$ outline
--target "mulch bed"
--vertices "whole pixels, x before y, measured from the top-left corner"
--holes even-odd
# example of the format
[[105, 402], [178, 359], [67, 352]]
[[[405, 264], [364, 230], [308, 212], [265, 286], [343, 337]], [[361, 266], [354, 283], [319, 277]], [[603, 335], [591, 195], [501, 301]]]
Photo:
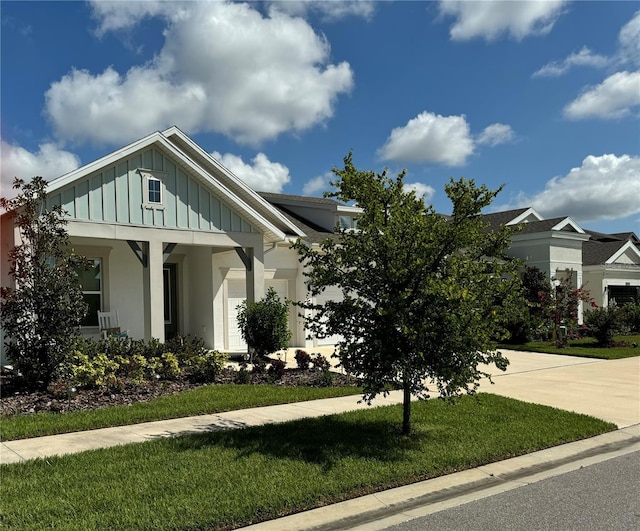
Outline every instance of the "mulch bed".
[[[231, 369], [224, 369], [213, 384], [194, 383], [186, 380], [149, 382], [137, 385], [125, 382], [123, 388], [118, 390], [102, 389], [82, 389], [72, 396], [55, 396], [51, 393], [39, 391], [27, 391], [18, 387], [14, 378], [8, 374], [0, 375], [0, 417], [8, 417], [39, 412], [65, 412], [96, 409], [116, 405], [124, 405], [145, 402], [163, 396], [168, 396], [204, 385], [227, 384], [237, 383], [237, 372]], [[271, 382], [266, 374], [250, 374], [251, 381], [247, 383], [258, 385], [269, 383], [288, 387], [301, 386], [321, 387], [326, 385], [321, 373], [312, 370], [286, 369], [282, 378]], [[354, 380], [338, 373], [332, 373], [332, 387], [354, 386]]]

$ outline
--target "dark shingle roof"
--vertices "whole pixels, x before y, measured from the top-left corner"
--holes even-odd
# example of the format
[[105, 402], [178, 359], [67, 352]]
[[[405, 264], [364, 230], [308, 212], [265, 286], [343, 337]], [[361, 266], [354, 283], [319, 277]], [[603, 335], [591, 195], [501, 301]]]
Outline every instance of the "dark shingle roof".
[[501, 226], [505, 225], [522, 214], [529, 209], [528, 208], [524, 208], [485, 214], [482, 216], [484, 221], [489, 223], [490, 227], [488, 228], [498, 230]]
[[584, 242], [582, 248], [582, 260], [583, 266], [596, 265], [602, 265], [613, 255], [628, 242], [621, 240], [608, 242], [598, 241], [592, 241]]
[[[525, 234], [550, 231], [555, 226], [567, 218], [565, 217], [559, 217], [557, 218], [547, 219], [540, 221], [529, 222], [520, 224], [522, 228], [521, 233]], [[568, 231], [575, 232], [571, 226], [566, 229]]]

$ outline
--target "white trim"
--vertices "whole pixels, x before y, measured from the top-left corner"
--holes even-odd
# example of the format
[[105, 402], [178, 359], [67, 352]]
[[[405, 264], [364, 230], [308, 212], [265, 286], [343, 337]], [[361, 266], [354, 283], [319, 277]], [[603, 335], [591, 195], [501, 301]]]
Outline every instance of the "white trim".
[[574, 222], [570, 217], [566, 217], [561, 221], [557, 224], [551, 228], [551, 230], [560, 231], [564, 229], [565, 227], [569, 226], [573, 228], [577, 232], [581, 234], [585, 234], [585, 231]]
[[510, 221], [505, 224], [508, 225], [515, 225], [519, 224], [523, 222], [528, 222], [525, 219], [532, 215], [537, 218], [538, 221], [542, 221], [545, 219], [541, 215], [536, 212], [532, 207], [530, 207], [519, 215]]
[[[167, 172], [159, 171], [143, 168], [138, 168], [137, 173], [142, 177], [143, 193], [142, 209], [165, 210], [165, 201], [166, 193], [165, 178], [168, 174]], [[160, 202], [153, 202], [149, 200], [149, 182], [152, 180], [156, 181], [160, 183]]]
[[631, 241], [627, 241], [624, 245], [605, 262], [605, 264], [614, 264], [618, 258], [619, 258], [624, 254], [630, 249], [632, 250], [632, 254], [635, 254], [638, 259], [639, 264], [640, 262], [640, 252], [636, 246]]

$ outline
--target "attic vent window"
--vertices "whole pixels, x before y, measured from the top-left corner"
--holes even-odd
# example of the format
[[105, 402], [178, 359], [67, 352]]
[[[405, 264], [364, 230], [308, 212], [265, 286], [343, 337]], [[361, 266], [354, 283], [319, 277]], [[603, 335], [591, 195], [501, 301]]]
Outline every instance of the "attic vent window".
[[143, 208], [154, 209], [164, 209], [165, 191], [165, 186], [164, 179], [166, 175], [165, 173], [152, 170], [140, 169], [139, 172], [142, 178], [143, 190]]

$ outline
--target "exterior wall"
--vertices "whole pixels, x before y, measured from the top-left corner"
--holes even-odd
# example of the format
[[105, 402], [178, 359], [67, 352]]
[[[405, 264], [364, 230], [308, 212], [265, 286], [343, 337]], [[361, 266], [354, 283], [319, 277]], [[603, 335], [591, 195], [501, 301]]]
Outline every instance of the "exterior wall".
[[586, 266], [583, 278], [585, 284], [597, 304], [604, 307], [608, 306], [608, 288], [611, 286], [640, 286], [640, 265], [612, 264], [613, 265]]

